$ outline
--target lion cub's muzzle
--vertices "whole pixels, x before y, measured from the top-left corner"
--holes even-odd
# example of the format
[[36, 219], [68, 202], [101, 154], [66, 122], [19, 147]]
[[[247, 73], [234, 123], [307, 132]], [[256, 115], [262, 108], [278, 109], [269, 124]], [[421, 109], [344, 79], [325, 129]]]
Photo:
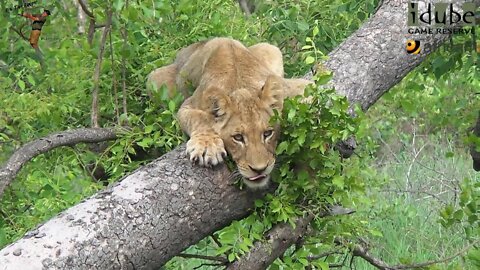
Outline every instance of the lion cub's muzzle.
[[269, 162], [267, 166], [257, 166], [259, 167], [248, 165], [246, 169], [242, 166], [238, 166], [239, 171], [243, 177], [244, 183], [250, 188], [261, 188], [267, 186], [269, 182], [270, 178], [270, 174], [273, 170], [275, 163], [274, 159]]

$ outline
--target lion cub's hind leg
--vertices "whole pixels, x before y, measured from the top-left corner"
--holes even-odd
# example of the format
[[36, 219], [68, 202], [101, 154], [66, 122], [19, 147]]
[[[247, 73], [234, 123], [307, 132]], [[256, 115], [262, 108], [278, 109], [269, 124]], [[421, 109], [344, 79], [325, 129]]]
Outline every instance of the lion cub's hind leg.
[[273, 45], [266, 43], [260, 43], [249, 47], [248, 48], [251, 53], [259, 59], [276, 75], [283, 78], [284, 74], [282, 53], [279, 48]]
[[160, 89], [162, 85], [166, 86], [168, 90], [169, 96], [172, 97], [175, 95], [176, 85], [177, 68], [176, 64], [172, 64], [167, 66], [161, 67], [156, 69], [149, 74], [147, 78], [147, 93], [152, 100], [153, 98], [152, 91], [156, 89]]

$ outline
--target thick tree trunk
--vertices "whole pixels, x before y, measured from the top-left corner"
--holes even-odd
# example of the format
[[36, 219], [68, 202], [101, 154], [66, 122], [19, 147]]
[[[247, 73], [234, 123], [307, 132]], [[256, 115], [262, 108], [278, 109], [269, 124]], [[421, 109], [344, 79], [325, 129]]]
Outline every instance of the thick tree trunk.
[[227, 225], [233, 220], [242, 218], [249, 213], [255, 198], [263, 195], [239, 190], [228, 181], [230, 173], [224, 166], [214, 170], [194, 167], [185, 155], [185, 148], [182, 146], [129, 175], [116, 185], [69, 209], [27, 234], [21, 239], [0, 251], [0, 263], [2, 270], [33, 269], [126, 269], [154, 269], [162, 265], [185, 248], [217, 230]]
[[[254, 197], [261, 195], [239, 190], [229, 184], [229, 172], [223, 167], [213, 170], [191, 166], [184, 153], [184, 146], [180, 148], [139, 169], [114, 186], [71, 208], [29, 233], [23, 238], [0, 251], [0, 265], [5, 269], [114, 269], [153, 269], [162, 265], [180, 251], [231, 222], [247, 215], [253, 205]], [[424, 59], [426, 55], [447, 39], [447, 35], [417, 36], [430, 45], [418, 55], [409, 55], [405, 52], [407, 0], [385, 1], [385, 3], [371, 19], [331, 54], [326, 66], [334, 72], [333, 84], [339, 92], [345, 94], [351, 102], [359, 103], [365, 111], [384, 93]]]

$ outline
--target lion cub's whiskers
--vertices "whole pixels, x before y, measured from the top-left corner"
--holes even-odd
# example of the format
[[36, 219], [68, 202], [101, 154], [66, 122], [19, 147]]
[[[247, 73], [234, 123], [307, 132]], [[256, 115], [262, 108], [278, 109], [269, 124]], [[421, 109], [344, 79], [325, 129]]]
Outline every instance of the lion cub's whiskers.
[[232, 184], [236, 182], [237, 180], [241, 180], [242, 176], [238, 170], [233, 170], [235, 171], [232, 171], [230, 175], [227, 179], [228, 182]]

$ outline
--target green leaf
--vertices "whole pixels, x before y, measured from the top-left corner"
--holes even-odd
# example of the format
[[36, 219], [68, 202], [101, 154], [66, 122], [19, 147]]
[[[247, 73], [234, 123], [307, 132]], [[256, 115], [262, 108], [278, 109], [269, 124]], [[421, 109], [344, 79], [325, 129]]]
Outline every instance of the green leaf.
[[229, 262], [233, 262], [236, 258], [235, 254], [234, 253], [230, 253], [228, 256], [228, 260]]
[[446, 158], [450, 158], [454, 157], [454, 153], [452, 152], [447, 152], [445, 155]]
[[149, 125], [145, 127], [144, 132], [148, 134], [149, 133], [150, 133], [154, 130], [154, 126], [153, 125]]
[[318, 26], [315, 26], [313, 29], [312, 33], [313, 37], [317, 36], [319, 32], [319, 30]]
[[305, 60], [305, 63], [309, 65], [314, 63], [315, 62], [315, 58], [311, 56], [307, 56]]
[[337, 175], [335, 175], [332, 180], [332, 184], [333, 184], [339, 188], [339, 189], [343, 189], [344, 187], [344, 180], [343, 176]]
[[18, 81], [18, 85], [23, 92], [25, 89], [25, 82], [23, 80], [19, 79]]
[[256, 205], [254, 206], [258, 208], [263, 206], [264, 204], [263, 200], [258, 199], [256, 200], [255, 200], [254, 204]]
[[220, 247], [216, 250], [216, 255], [220, 255], [225, 253], [233, 248], [232, 246], [228, 245], [224, 245]]
[[32, 75], [28, 74], [27, 77], [27, 81], [33, 86], [37, 85], [36, 84], [36, 83]]
[[278, 154], [282, 154], [288, 147], [288, 142], [286, 141], [281, 142], [277, 147], [276, 152]]

